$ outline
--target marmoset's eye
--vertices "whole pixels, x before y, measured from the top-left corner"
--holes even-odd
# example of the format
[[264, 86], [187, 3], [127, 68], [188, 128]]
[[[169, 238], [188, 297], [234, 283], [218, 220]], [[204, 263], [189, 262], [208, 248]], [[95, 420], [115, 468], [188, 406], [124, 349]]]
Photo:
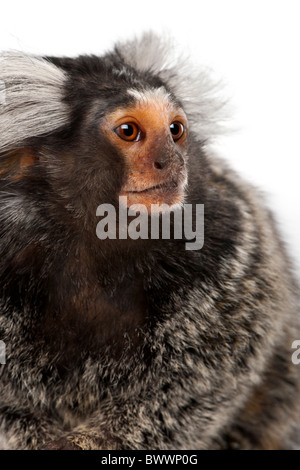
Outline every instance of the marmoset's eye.
[[185, 128], [183, 124], [179, 121], [174, 121], [170, 126], [170, 130], [174, 141], [178, 141], [183, 135], [185, 132]]
[[135, 141], [139, 140], [140, 136], [141, 133], [139, 128], [136, 124], [131, 122], [132, 123], [125, 123], [119, 126], [115, 129], [115, 131], [120, 138], [127, 141]]

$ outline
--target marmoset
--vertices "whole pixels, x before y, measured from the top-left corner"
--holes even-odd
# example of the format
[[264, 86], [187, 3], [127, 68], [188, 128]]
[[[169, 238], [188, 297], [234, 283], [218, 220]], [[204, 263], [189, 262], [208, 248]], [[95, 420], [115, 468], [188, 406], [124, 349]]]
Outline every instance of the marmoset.
[[[118, 45], [103, 56], [41, 57], [15, 52], [3, 53], [0, 59], [1, 102], [0, 107], [0, 337], [6, 349], [6, 363], [1, 365], [0, 404], [0, 448], [10, 449], [291, 449], [300, 419], [300, 367], [292, 362], [292, 341], [300, 339], [299, 292], [292, 265], [273, 216], [260, 193], [210, 150], [209, 143], [219, 130], [218, 117], [219, 106], [216, 90], [205, 70], [197, 70], [168, 47], [165, 41], [151, 33]], [[184, 205], [204, 207], [203, 244], [200, 249], [187, 249], [185, 232], [180, 236], [138, 237], [138, 223], [135, 237], [117, 235], [132, 223], [134, 210], [148, 220], [153, 204], [159, 220], [169, 213], [171, 226]], [[114, 236], [96, 234], [100, 208], [103, 217], [108, 207], [116, 208]], [[120, 206], [129, 218], [120, 221]]]

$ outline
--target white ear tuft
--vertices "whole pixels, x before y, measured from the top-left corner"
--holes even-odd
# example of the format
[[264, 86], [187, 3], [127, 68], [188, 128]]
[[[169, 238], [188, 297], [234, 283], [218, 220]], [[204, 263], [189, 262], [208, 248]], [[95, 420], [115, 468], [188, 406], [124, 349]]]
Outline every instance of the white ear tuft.
[[64, 86], [66, 79], [65, 73], [57, 67], [46, 60], [17, 52], [11, 52], [0, 55], [0, 152], [23, 144], [29, 138], [50, 133], [67, 123], [69, 115], [68, 106], [62, 101]]

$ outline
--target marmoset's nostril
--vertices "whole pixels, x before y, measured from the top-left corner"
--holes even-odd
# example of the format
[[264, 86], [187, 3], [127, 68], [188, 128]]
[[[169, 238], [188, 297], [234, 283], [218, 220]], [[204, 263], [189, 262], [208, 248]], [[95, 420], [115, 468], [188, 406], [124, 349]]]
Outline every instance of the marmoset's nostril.
[[164, 168], [162, 167], [165, 166], [161, 163], [157, 161], [156, 162], [155, 160], [154, 165], [155, 168], [160, 170]]

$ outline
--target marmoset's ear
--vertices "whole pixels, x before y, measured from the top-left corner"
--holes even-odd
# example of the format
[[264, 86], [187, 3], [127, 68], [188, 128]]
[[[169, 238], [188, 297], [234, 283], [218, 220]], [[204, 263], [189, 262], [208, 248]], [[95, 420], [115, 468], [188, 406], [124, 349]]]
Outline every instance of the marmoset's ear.
[[0, 179], [5, 179], [9, 181], [14, 181], [18, 180], [22, 178], [26, 175], [27, 169], [32, 166], [37, 161], [34, 150], [31, 148], [21, 148], [15, 150], [4, 153], [0, 158]]
[[0, 55], [0, 177], [12, 180], [20, 179], [26, 172], [28, 167], [32, 166], [35, 161], [35, 154], [29, 143], [33, 138], [45, 136], [50, 134], [66, 125], [69, 117], [69, 108], [63, 100], [65, 93], [66, 74], [59, 68], [44, 59], [30, 56], [21, 53], [13, 52]]

